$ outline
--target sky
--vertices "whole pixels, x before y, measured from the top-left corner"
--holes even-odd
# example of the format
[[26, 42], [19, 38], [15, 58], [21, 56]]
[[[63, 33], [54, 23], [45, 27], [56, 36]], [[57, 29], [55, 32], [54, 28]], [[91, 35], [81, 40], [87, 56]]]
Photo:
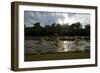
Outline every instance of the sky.
[[32, 27], [33, 25], [34, 24], [38, 22], [40, 22], [40, 24], [41, 26], [50, 25], [54, 23], [58, 23], [62, 25], [67, 24], [71, 25], [73, 23], [80, 22], [83, 26], [83, 27], [88, 24], [90, 24], [90, 14], [88, 13], [79, 13], [65, 12], [52, 12], [38, 11], [24, 11], [24, 23], [26, 26], [27, 27]]

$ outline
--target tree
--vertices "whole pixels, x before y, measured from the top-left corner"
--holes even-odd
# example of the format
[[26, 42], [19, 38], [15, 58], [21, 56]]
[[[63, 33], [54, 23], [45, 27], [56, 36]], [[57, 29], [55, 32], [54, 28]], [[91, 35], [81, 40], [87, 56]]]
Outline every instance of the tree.
[[62, 28], [61, 24], [56, 24], [56, 26], [55, 31], [56, 35], [61, 35], [62, 33]]
[[74, 22], [71, 26], [70, 24], [71, 31], [73, 35], [81, 35], [79, 34], [81, 29], [82, 29], [82, 24], [79, 22], [75, 23]]
[[56, 31], [56, 23], [52, 23], [54, 24], [51, 24], [51, 29], [50, 30], [52, 35], [55, 35]]
[[68, 24], [63, 24], [62, 27], [62, 35], [65, 36], [70, 34], [70, 25]]
[[45, 25], [44, 28], [44, 32], [43, 30], [44, 34], [45, 35], [49, 35], [47, 36], [51, 35], [51, 26], [49, 25]]
[[84, 27], [85, 31], [85, 35], [89, 36], [90, 34], [90, 25], [89, 24], [85, 25], [85, 29]]
[[77, 22], [76, 25], [77, 30], [83, 29], [82, 28], [82, 24], [79, 22]]
[[37, 36], [42, 35], [43, 27], [39, 25], [41, 24], [38, 22], [32, 25], [35, 25], [33, 26], [34, 32], [33, 34]]
[[85, 29], [88, 30], [90, 30], [90, 25], [88, 23], [86, 26], [85, 24]]
[[70, 25], [68, 24], [60, 24], [52, 23], [51, 25], [47, 25], [43, 26], [45, 27], [41, 26], [40, 22], [36, 22], [38, 23], [33, 24], [33, 27], [28, 27], [24, 25], [25, 30], [24, 28], [25, 32], [25, 36], [89, 36], [90, 34], [90, 25], [88, 24], [84, 26], [84, 28], [81, 27], [83, 27], [82, 24], [79, 22], [74, 23]]

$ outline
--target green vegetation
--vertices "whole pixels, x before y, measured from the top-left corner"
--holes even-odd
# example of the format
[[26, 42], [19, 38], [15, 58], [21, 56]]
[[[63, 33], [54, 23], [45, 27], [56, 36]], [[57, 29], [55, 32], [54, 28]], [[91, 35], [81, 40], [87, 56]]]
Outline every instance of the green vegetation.
[[56, 53], [52, 53], [38, 54], [25, 54], [25, 59], [23, 60], [28, 61], [33, 61], [46, 60], [55, 60], [68, 59], [83, 59], [90, 58], [90, 53], [88, 52], [54, 52]]
[[90, 36], [90, 25], [88, 24], [83, 27], [81, 23], [79, 22], [74, 23], [70, 25], [68, 24], [58, 24], [54, 23], [50, 25], [41, 26], [40, 22], [36, 22], [38, 23], [33, 24], [33, 27], [26, 27], [25, 25], [25, 36]]

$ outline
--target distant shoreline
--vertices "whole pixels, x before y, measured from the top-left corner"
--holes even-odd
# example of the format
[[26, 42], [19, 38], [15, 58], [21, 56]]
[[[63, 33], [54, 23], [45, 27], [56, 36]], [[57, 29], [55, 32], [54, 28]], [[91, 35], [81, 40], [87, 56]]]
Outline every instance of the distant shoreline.
[[25, 36], [25, 38], [23, 39], [28, 40], [40, 40], [40, 38], [43, 38], [45, 40], [56, 40], [56, 38], [59, 38], [61, 40], [75, 40], [75, 37], [78, 37], [83, 40], [90, 40], [90, 36], [37, 36], [31, 37], [33, 36], [29, 37]]

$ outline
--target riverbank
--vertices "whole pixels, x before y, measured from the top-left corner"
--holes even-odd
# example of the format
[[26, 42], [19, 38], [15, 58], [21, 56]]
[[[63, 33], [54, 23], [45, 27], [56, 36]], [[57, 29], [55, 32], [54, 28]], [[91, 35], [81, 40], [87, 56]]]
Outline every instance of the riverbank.
[[83, 59], [90, 58], [90, 52], [54, 52], [56, 53], [52, 53], [38, 54], [25, 54], [24, 60], [27, 61], [35, 61], [48, 60], [59, 60], [63, 59], [61, 60], [68, 59]]
[[75, 40], [76, 38], [77, 37], [83, 40], [90, 40], [90, 36], [39, 36], [29, 37], [25, 36], [25, 40], [40, 40], [42, 38], [45, 40], [56, 40], [58, 38], [61, 40], [70, 40], [68, 41], [72, 40]]

